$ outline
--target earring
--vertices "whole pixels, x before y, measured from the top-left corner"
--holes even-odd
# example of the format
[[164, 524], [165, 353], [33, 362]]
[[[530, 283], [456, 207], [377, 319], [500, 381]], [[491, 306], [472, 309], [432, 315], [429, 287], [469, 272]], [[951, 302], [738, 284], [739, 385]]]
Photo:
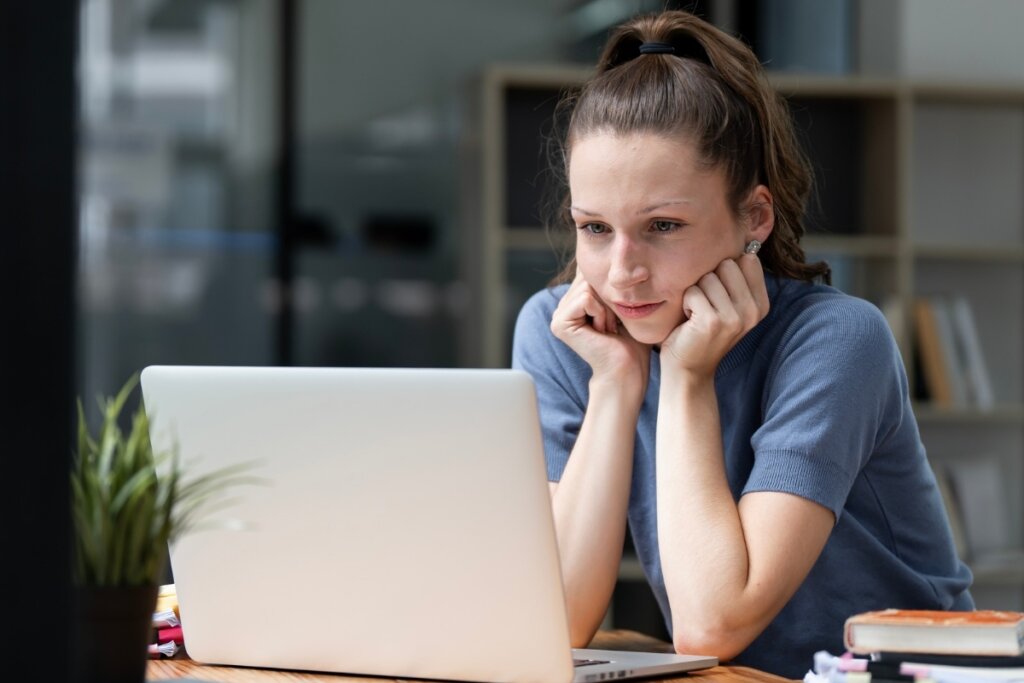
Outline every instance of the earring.
[[760, 241], [755, 239], [747, 243], [744, 249], [744, 253], [748, 254], [752, 254], [756, 255], [762, 246]]

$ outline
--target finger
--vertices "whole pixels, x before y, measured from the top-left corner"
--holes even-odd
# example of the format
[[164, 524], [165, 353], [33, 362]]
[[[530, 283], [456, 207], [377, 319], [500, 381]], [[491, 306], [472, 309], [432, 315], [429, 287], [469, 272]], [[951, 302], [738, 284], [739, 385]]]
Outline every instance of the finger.
[[752, 329], [768, 312], [768, 296], [760, 261], [753, 255], [744, 255], [735, 260], [730, 259], [721, 264], [717, 272], [729, 292], [736, 310], [746, 330]]
[[594, 323], [594, 327], [598, 332], [617, 334], [618, 330], [618, 320], [612, 309], [598, 296], [596, 292], [586, 281], [578, 269], [577, 278], [581, 284], [581, 288], [585, 289], [586, 303], [586, 314], [591, 317]]
[[590, 317], [594, 329], [599, 332], [604, 333], [607, 329], [606, 323], [608, 315], [607, 309], [602, 302], [598, 300], [597, 296], [591, 290], [582, 295], [583, 309], [586, 315]]
[[752, 296], [759, 313], [759, 319], [767, 315], [770, 308], [770, 304], [763, 266], [760, 259], [754, 255], [745, 254], [738, 259], [737, 263], [747, 282]]
[[737, 260], [727, 259], [720, 264], [716, 272], [727, 291], [735, 309], [741, 318], [750, 325], [754, 324], [761, 318], [758, 306], [751, 288], [751, 284]]
[[702, 287], [698, 285], [693, 285], [684, 292], [682, 304], [687, 321], [701, 320], [712, 317], [715, 313], [715, 308], [708, 299], [706, 293]]
[[586, 323], [587, 314], [585, 309], [588, 292], [585, 285], [575, 281], [570, 288], [563, 296], [559, 302], [552, 316], [552, 326], [567, 329], [576, 328]]
[[731, 294], [725, 285], [719, 273], [722, 269], [721, 264], [716, 271], [706, 274], [698, 281], [698, 285], [705, 295], [712, 307], [725, 319], [736, 318], [735, 307]]
[[715, 271], [726, 290], [731, 300], [735, 303], [748, 301], [752, 298], [750, 292], [745, 276], [736, 260], [730, 258], [722, 261]]
[[583, 276], [581, 271], [577, 267], [576, 273], [566, 293], [566, 297], [588, 286], [586, 281]]

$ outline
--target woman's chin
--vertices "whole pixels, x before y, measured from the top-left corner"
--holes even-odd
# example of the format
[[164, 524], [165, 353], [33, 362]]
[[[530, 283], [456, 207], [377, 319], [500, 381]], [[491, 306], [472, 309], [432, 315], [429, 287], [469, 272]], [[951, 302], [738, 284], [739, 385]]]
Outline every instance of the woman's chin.
[[660, 345], [667, 337], [671, 330], [666, 330], [653, 326], [624, 324], [631, 337], [638, 342], [650, 345]]

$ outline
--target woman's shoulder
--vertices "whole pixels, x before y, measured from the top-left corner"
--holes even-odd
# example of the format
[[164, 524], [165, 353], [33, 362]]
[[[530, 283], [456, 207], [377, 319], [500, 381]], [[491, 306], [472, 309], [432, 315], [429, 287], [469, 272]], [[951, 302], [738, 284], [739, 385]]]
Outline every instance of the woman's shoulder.
[[778, 294], [771, 305], [775, 311], [776, 325], [784, 340], [796, 341], [814, 339], [843, 347], [868, 345], [895, 348], [895, 341], [887, 319], [879, 307], [872, 302], [846, 293], [827, 285], [786, 280], [781, 282]]
[[525, 323], [536, 324], [543, 322], [545, 326], [550, 324], [551, 318], [561, 299], [568, 289], [569, 284], [560, 284], [540, 290], [529, 297], [520, 310], [518, 317], [518, 326]]
[[542, 374], [557, 374], [572, 378], [571, 382], [578, 382], [583, 388], [590, 367], [566, 345], [552, 333], [550, 327], [553, 313], [570, 285], [565, 284], [543, 289], [535, 293], [523, 304], [518, 316], [513, 337], [512, 360], [513, 366], [531, 371], [536, 376]]
[[560, 285], [540, 290], [532, 295], [520, 308], [515, 325], [513, 339], [513, 354], [529, 348], [549, 348], [557, 341], [550, 331], [551, 320], [554, 312], [568, 288], [568, 285]]

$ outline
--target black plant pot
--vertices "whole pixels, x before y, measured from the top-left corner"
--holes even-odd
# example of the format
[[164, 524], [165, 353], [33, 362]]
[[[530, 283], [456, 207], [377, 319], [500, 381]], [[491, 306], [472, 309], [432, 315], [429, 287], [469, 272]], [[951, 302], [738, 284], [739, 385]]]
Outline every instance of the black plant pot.
[[77, 587], [75, 593], [75, 638], [73, 644], [73, 680], [82, 683], [144, 683], [148, 656], [147, 649], [152, 627], [152, 617], [159, 588], [155, 585], [134, 587], [99, 587], [89, 586]]

